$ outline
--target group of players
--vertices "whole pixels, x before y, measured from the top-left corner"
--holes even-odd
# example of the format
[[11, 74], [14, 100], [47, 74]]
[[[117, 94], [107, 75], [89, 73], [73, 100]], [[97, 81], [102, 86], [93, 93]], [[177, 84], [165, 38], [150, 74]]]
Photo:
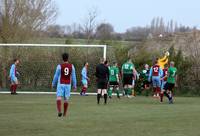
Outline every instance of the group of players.
[[[134, 65], [130, 59], [122, 65], [121, 72], [120, 71], [116, 62], [115, 62], [109, 67], [108, 62], [101, 58], [100, 64], [96, 66], [96, 72], [95, 74], [97, 78], [97, 103], [100, 104], [100, 100], [103, 96], [104, 100], [104, 104], [107, 104], [107, 97], [112, 98], [113, 91], [117, 92], [117, 97], [120, 98], [119, 87], [121, 79], [123, 85], [123, 94], [129, 98], [133, 97], [133, 91], [132, 93], [134, 87], [135, 81], [138, 77], [139, 74], [136, 70]], [[57, 99], [56, 99], [58, 115], [59, 117], [66, 116], [69, 104], [68, 101], [70, 97], [71, 87], [72, 84], [75, 91], [77, 88], [77, 82], [75, 68], [68, 60], [70, 56], [66, 53], [62, 54], [63, 63], [58, 65], [56, 69], [52, 83], [52, 87], [57, 89], [56, 93]], [[143, 73], [147, 80], [144, 80], [144, 85], [146, 89], [152, 81], [153, 90], [155, 94], [159, 94], [160, 102], [163, 102], [163, 98], [164, 94], [166, 95], [169, 100], [169, 103], [173, 103], [172, 95], [172, 91], [175, 85], [176, 81], [177, 70], [174, 66], [174, 62], [172, 61], [170, 62], [170, 66], [168, 69], [167, 67], [163, 70], [158, 64], [156, 59], [153, 66], [149, 69], [148, 65], [145, 65], [145, 69]], [[16, 94], [17, 85], [19, 84], [17, 77], [17, 72], [16, 67], [19, 63], [19, 59], [14, 59], [14, 63], [11, 67], [9, 76], [11, 81], [11, 87], [10, 85], [11, 94]], [[88, 86], [89, 79], [88, 74], [88, 63], [86, 62], [83, 68], [81, 73], [82, 77], [82, 82], [83, 86], [80, 94], [85, 96]], [[64, 110], [62, 113], [62, 97], [64, 100], [63, 106]]]

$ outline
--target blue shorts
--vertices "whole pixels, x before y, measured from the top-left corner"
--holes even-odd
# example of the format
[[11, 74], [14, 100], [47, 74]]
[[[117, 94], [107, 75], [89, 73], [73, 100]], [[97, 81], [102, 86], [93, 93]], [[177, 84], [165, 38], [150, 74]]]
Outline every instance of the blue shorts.
[[83, 81], [82, 79], [82, 84], [84, 85], [88, 85], [88, 81], [84, 79]]
[[162, 81], [161, 90], [162, 91], [164, 91], [164, 87], [167, 82], [168, 81]]
[[69, 99], [70, 98], [71, 86], [72, 85], [59, 84], [57, 87], [57, 97], [63, 97]]
[[11, 77], [11, 84], [17, 84], [18, 80], [17, 77]]
[[154, 76], [153, 75], [152, 80], [153, 87], [161, 87], [161, 81], [159, 76]]

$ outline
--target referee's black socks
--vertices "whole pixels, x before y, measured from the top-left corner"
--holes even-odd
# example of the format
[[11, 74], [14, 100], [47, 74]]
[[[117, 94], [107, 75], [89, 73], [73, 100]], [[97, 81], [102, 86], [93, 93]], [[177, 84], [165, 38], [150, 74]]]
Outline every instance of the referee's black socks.
[[107, 100], [108, 96], [107, 94], [104, 94], [104, 104], [107, 104]]
[[101, 94], [97, 94], [97, 102], [99, 105], [100, 102]]

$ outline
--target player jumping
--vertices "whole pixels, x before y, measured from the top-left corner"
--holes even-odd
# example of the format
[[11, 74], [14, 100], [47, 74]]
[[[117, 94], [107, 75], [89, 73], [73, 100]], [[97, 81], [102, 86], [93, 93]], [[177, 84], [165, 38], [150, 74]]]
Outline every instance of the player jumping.
[[17, 87], [19, 83], [18, 79], [17, 78], [17, 74], [18, 74], [16, 66], [19, 64], [19, 60], [18, 59], [14, 59], [14, 65], [13, 63], [10, 69], [10, 72], [9, 77], [11, 82], [10, 89], [12, 95], [16, 95], [17, 93], [16, 94]]
[[160, 102], [163, 102], [163, 98], [165, 90], [164, 89], [165, 84], [166, 86], [167, 80], [168, 71], [168, 67], [167, 64], [163, 70], [163, 78], [161, 79], [162, 83], [161, 88], [160, 98]]
[[163, 71], [157, 63], [158, 63], [157, 61], [157, 59], [152, 67], [151, 67], [148, 80], [150, 81], [148, 82], [152, 81], [153, 87], [154, 97], [159, 97], [159, 95], [161, 91], [161, 80], [163, 73]]
[[83, 85], [80, 95], [85, 96], [86, 94], [86, 92], [88, 88], [88, 81], [90, 80], [88, 76], [88, 65], [89, 65], [87, 61], [86, 63], [85, 61], [84, 66], [81, 73], [82, 79], [82, 85]]
[[[74, 89], [76, 89], [77, 88], [75, 68], [74, 67], [72, 63], [71, 65], [68, 61], [69, 55], [66, 53], [65, 52], [62, 56], [64, 63], [58, 65], [56, 70], [52, 84], [52, 87], [55, 88], [56, 88], [57, 85], [57, 105], [58, 117], [65, 116], [67, 115], [67, 112], [69, 104], [68, 101], [70, 97], [71, 85], [71, 81], [72, 79]], [[62, 100], [62, 96], [64, 99], [64, 111], [62, 114], [61, 110]]]
[[173, 97], [172, 92], [177, 82], [177, 68], [173, 66], [176, 64], [172, 61], [170, 62], [170, 66], [168, 70], [168, 73], [164, 78], [168, 77], [167, 78], [167, 82], [164, 87], [165, 92], [164, 93], [167, 97], [169, 99], [169, 103], [172, 104], [173, 102]]
[[113, 90], [115, 90], [117, 94], [117, 97], [120, 98], [119, 91], [119, 70], [118, 65], [115, 61], [113, 64], [113, 66], [109, 67], [109, 87], [108, 94], [109, 98], [112, 98], [112, 94]]

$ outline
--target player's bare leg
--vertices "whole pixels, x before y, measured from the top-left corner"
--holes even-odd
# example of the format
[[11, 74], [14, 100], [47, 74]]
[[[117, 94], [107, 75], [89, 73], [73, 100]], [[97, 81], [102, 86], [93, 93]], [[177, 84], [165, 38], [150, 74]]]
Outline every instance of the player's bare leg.
[[62, 115], [61, 109], [62, 101], [62, 97], [57, 97], [57, 107], [58, 117], [61, 117]]

